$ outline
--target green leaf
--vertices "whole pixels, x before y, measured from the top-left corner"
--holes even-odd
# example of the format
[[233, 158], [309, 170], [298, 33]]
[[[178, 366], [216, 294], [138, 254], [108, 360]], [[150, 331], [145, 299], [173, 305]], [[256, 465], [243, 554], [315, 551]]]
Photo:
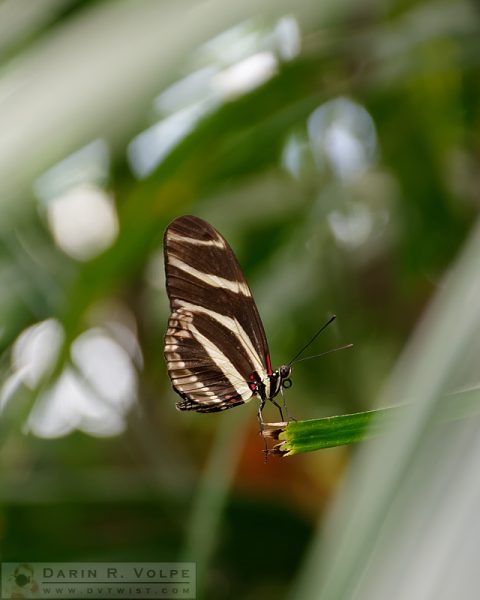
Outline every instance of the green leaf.
[[274, 448], [274, 453], [287, 456], [361, 442], [382, 434], [388, 426], [388, 422], [395, 418], [396, 414], [406, 408], [401, 406], [387, 408], [342, 415], [302, 421], [292, 421], [287, 424], [266, 424], [265, 437], [281, 440], [279, 444]]
[[[404, 411], [408, 410], [410, 405], [406, 404], [350, 414], [300, 421], [293, 421], [286, 423], [266, 424], [264, 432], [265, 437], [281, 441], [274, 448], [273, 453], [287, 456], [366, 441], [387, 433], [389, 427]], [[442, 422], [448, 422], [471, 416], [480, 412], [480, 406], [478, 390], [474, 389], [464, 392], [450, 395], [454, 400], [449, 403], [449, 408]]]

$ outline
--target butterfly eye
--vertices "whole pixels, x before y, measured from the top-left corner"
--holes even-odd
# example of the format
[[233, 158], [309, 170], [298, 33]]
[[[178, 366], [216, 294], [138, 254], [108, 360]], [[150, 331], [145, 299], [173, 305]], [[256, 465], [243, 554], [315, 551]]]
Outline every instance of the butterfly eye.
[[286, 378], [288, 379], [283, 380], [282, 385], [283, 388], [287, 389], [292, 387], [293, 383], [291, 380], [292, 379]]

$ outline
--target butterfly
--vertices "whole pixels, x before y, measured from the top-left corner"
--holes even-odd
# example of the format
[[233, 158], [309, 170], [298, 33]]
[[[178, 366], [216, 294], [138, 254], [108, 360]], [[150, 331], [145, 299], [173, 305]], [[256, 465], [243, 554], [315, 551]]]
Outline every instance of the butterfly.
[[171, 311], [165, 338], [165, 357], [172, 387], [183, 400], [176, 403], [177, 409], [204, 412], [222, 411], [245, 403], [257, 396], [260, 400], [258, 415], [262, 424], [262, 411], [268, 399], [277, 405], [283, 422], [283, 411], [275, 399], [281, 388], [290, 386], [291, 365], [284, 365], [273, 371], [265, 331], [253, 297], [235, 255], [223, 236], [207, 222], [192, 215], [176, 218], [167, 228], [164, 238], [166, 284]]
[[164, 235], [164, 250], [167, 292], [170, 302], [171, 313], [166, 331], [164, 352], [169, 376], [174, 390], [182, 399], [176, 403], [177, 409], [206, 413], [226, 410], [250, 401], [255, 397], [259, 398], [258, 418], [262, 429], [263, 423], [262, 411], [268, 399], [278, 408], [282, 421], [284, 420], [282, 408], [274, 399], [283, 389], [291, 386], [292, 363], [328, 324], [333, 321], [335, 315], [315, 335], [290, 363], [273, 370], [266, 335], [254, 299], [233, 251], [220, 233], [207, 222], [194, 216], [181, 216], [169, 224]]

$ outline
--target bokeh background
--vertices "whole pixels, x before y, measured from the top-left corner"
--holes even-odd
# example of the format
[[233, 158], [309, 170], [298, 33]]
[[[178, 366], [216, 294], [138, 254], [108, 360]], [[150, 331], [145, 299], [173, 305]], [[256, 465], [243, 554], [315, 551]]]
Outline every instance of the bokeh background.
[[[248, 279], [264, 322], [274, 364], [286, 363], [333, 312], [338, 320], [314, 343], [313, 354], [353, 341], [354, 349], [296, 365], [288, 398], [289, 410], [298, 420], [372, 409], [423, 313], [442, 287], [474, 226], [479, 207], [480, 14], [474, 1], [458, 0], [369, 2], [260, 0], [235, 3], [223, 1], [139, 1], [5, 0], [0, 4], [0, 533], [3, 561], [198, 561], [199, 597], [264, 599], [308, 596], [296, 588], [298, 580], [315, 581], [304, 565], [318, 531], [357, 449], [339, 448], [291, 458], [263, 460], [254, 403], [219, 415], [178, 414], [163, 360], [163, 340], [168, 313], [163, 270], [162, 235], [170, 219], [191, 213], [208, 220], [229, 240]], [[266, 418], [278, 419], [267, 407]]]

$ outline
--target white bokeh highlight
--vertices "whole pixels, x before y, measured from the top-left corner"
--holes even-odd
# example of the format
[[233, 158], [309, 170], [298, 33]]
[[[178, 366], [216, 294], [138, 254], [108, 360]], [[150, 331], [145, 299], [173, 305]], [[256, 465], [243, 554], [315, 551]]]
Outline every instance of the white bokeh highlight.
[[51, 199], [47, 205], [47, 217], [50, 229], [56, 243], [66, 254], [80, 261], [90, 260], [111, 246], [118, 234], [118, 221], [114, 203], [108, 194], [102, 189], [92, 184], [84, 183], [67, 190], [61, 195]]
[[378, 150], [377, 138], [375, 126], [372, 118], [364, 107], [347, 98], [339, 97], [323, 104], [310, 115], [307, 124], [307, 128], [313, 153], [317, 166], [322, 171], [327, 165], [339, 179], [350, 179], [362, 173], [374, 164]]
[[65, 368], [62, 374], [52, 387], [39, 397], [26, 425], [26, 430], [40, 437], [52, 438], [63, 436], [77, 429], [94, 436], [111, 436], [120, 434], [126, 427], [126, 418], [137, 397], [137, 375], [127, 350], [100, 328], [94, 328], [77, 337], [71, 348], [72, 366]]
[[135, 175], [141, 179], [149, 175], [155, 168], [193, 129], [198, 122], [210, 109], [210, 103], [198, 103], [184, 108], [161, 120], [151, 127], [141, 133], [130, 142], [127, 152], [130, 165]]
[[301, 48], [301, 31], [297, 20], [291, 14], [280, 18], [274, 29], [274, 35], [276, 40], [278, 52], [281, 59], [285, 61], [292, 60], [300, 54]]
[[286, 15], [274, 23], [267, 26], [253, 19], [247, 20], [219, 34], [198, 48], [194, 56], [190, 58], [190, 72], [164, 90], [155, 100], [155, 110], [161, 119], [134, 138], [128, 148], [128, 160], [134, 174], [141, 179], [150, 175], [175, 148], [189, 135], [200, 120], [211, 113], [224, 103], [238, 98], [265, 83], [279, 71], [281, 63], [294, 59], [300, 53], [301, 35], [298, 23], [292, 15]]
[[135, 395], [136, 383], [135, 371], [132, 365], [128, 352], [118, 343], [99, 328], [95, 328], [88, 331], [79, 336], [72, 345], [71, 351], [72, 361], [84, 378], [98, 395], [108, 403], [124, 410], [129, 408]]
[[62, 342], [64, 338], [64, 332], [59, 322], [53, 319], [48, 319], [24, 330], [19, 336], [13, 345], [12, 358], [12, 368], [18, 375], [24, 384], [31, 389], [34, 389], [41, 381], [46, 376], [51, 372], [55, 365]]
[[[111, 321], [105, 327], [92, 328], [80, 335], [71, 345], [71, 361], [64, 368], [60, 376], [39, 395], [24, 427], [24, 431], [46, 439], [60, 437], [77, 430], [96, 436], [113, 436], [125, 431], [127, 415], [137, 399], [137, 374], [135, 363], [140, 369], [143, 363], [139, 345], [133, 333], [121, 323]], [[63, 329], [57, 321], [50, 319], [28, 328], [20, 335], [13, 346], [11, 372], [0, 390], [0, 409], [4, 409], [8, 402], [15, 401], [15, 395], [24, 386], [34, 391], [52, 372], [56, 365], [64, 337]]]
[[11, 372], [2, 385], [0, 391], [0, 411], [4, 409], [8, 403], [23, 386], [33, 390], [41, 383], [42, 379], [49, 375], [55, 366], [64, 337], [64, 333], [60, 324], [55, 319], [49, 319], [27, 328], [20, 334], [13, 345], [11, 360]]
[[39, 397], [29, 417], [24, 430], [42, 438], [56, 438], [64, 436], [77, 429], [96, 436], [111, 436], [121, 433], [125, 427], [125, 423], [122, 411], [116, 409], [108, 403], [100, 399], [90, 385], [71, 368], [66, 368], [53, 387]]
[[215, 91], [223, 100], [230, 100], [236, 98], [253, 90], [273, 77], [278, 72], [278, 60], [272, 52], [260, 52], [246, 58], [225, 69], [213, 77], [212, 84]]
[[374, 225], [374, 217], [369, 207], [360, 203], [352, 203], [346, 211], [335, 210], [330, 212], [327, 217], [328, 224], [337, 242], [345, 246], [352, 248], [358, 247], [364, 244], [369, 238], [372, 233]]

